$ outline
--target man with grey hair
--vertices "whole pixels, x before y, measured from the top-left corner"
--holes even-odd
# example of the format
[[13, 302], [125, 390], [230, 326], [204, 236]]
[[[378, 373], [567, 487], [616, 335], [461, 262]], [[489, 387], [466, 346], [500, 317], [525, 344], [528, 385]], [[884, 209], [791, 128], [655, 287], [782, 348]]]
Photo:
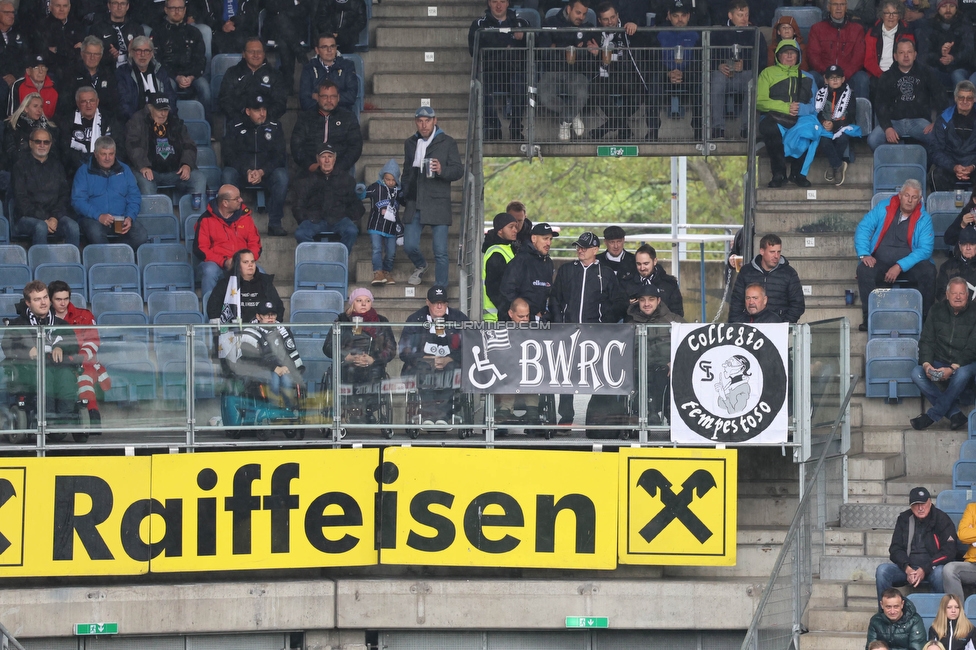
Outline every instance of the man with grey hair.
[[119, 102], [115, 64], [104, 59], [104, 45], [100, 38], [90, 35], [83, 40], [81, 46], [80, 59], [64, 76], [58, 89], [59, 97], [57, 113], [65, 117], [76, 109], [76, 91], [80, 88], [86, 87], [94, 89], [106, 114], [114, 114]]
[[976, 86], [971, 81], [963, 80], [956, 84], [954, 91], [954, 104], [943, 111], [936, 120], [933, 136], [933, 143], [929, 151], [929, 159], [932, 164], [932, 175], [933, 191], [951, 191], [958, 188], [969, 192], [973, 183], [973, 173], [976, 168], [976, 114], [972, 113], [976, 97]]
[[154, 45], [147, 36], [138, 36], [131, 41], [129, 49], [129, 62], [117, 69], [117, 78], [120, 103], [120, 118], [126, 122], [140, 109], [147, 104], [149, 95], [162, 92], [168, 97], [173, 108], [173, 114], [177, 115], [177, 98], [170, 75], [164, 66], [154, 58]]
[[1, 106], [5, 106], [8, 102], [10, 89], [18, 78], [23, 74], [29, 49], [28, 36], [15, 24], [16, 18], [16, 9], [14, 3], [10, 0], [1, 0], [0, 5], [0, 96]]
[[927, 316], [934, 299], [936, 269], [930, 260], [934, 244], [934, 233], [931, 217], [922, 204], [922, 190], [918, 180], [908, 179], [903, 185], [899, 193], [888, 201], [879, 203], [862, 218], [855, 232], [855, 248], [860, 262], [856, 271], [862, 306], [863, 323], [858, 327], [862, 331], [867, 331], [868, 296], [874, 288], [889, 287], [897, 280], [902, 280], [920, 291], [923, 301], [923, 319]]
[[72, 206], [79, 217], [80, 226], [90, 244], [108, 243], [108, 237], [114, 235], [122, 243], [128, 243], [134, 250], [148, 239], [147, 231], [137, 220], [141, 205], [141, 195], [135, 178], [130, 168], [116, 159], [116, 145], [112, 138], [103, 135], [96, 140], [93, 154], [89, 163], [79, 168], [74, 177], [71, 199]]
[[117, 141], [117, 157], [126, 158], [121, 147], [124, 142], [123, 126], [114, 116], [101, 112], [101, 99], [94, 88], [82, 86], [73, 93], [75, 110], [67, 111], [59, 118], [61, 154], [61, 160], [70, 179], [79, 167], [87, 163], [89, 157], [94, 151], [95, 141], [102, 136], [108, 136]]

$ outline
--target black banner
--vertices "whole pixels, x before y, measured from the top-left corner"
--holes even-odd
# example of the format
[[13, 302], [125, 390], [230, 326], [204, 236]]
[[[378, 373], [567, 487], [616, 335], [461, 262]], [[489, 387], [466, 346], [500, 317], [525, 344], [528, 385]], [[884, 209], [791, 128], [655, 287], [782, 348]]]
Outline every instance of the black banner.
[[633, 325], [609, 324], [557, 324], [535, 327], [505, 327], [504, 323], [488, 330], [489, 324], [478, 323], [485, 328], [463, 330], [463, 366], [462, 387], [465, 392], [500, 394], [532, 393], [537, 394], [593, 394], [616, 395], [629, 394], [634, 388], [635, 335]]

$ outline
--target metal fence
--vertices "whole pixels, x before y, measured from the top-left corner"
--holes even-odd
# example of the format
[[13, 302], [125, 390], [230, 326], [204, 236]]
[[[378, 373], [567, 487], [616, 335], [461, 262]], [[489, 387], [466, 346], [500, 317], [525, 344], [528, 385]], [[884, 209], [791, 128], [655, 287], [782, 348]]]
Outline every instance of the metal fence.
[[[51, 353], [30, 358], [29, 350], [52, 346], [53, 329], [0, 328], [0, 444], [9, 451], [77, 450], [83, 444], [105, 448], [167, 447], [175, 450], [242, 446], [398, 444], [589, 447], [593, 445], [669, 444], [668, 352], [670, 348], [670, 326], [635, 324], [635, 387], [585, 424], [589, 395], [572, 396], [576, 413], [573, 427], [556, 425], [556, 395], [477, 395], [461, 391], [460, 358], [437, 360], [438, 352], [408, 355], [404, 342], [405, 329], [419, 324], [288, 324], [304, 370], [300, 375], [273, 371], [276, 365], [246, 354], [234, 363], [223, 357], [236, 339], [253, 335], [247, 326], [222, 330], [216, 326], [105, 326], [96, 328], [102, 340], [97, 357], [111, 381], [98, 387], [98, 404], [78, 402], [78, 361], [54, 363]], [[805, 461], [811, 433], [804, 408], [822, 398], [810, 393], [810, 383], [791, 379], [789, 443], [798, 461]], [[793, 378], [810, 374], [805, 353], [815, 342], [809, 325], [793, 325], [790, 335]], [[822, 385], [836, 391], [841, 358], [834, 358], [813, 372]], [[841, 344], [833, 352], [844, 356], [847, 348]]]

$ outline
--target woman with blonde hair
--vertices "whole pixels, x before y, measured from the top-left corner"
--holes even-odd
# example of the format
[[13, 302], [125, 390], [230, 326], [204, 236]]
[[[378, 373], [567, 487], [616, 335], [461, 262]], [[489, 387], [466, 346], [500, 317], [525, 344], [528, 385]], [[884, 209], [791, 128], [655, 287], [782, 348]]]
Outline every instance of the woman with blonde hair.
[[924, 647], [928, 649], [933, 641], [938, 641], [943, 650], [972, 650], [971, 640], [975, 629], [964, 613], [961, 599], [953, 594], [946, 594], [940, 601], [938, 613], [933, 623], [930, 627], [928, 637], [931, 642]]
[[30, 135], [36, 128], [43, 128], [49, 132], [54, 143], [51, 148], [51, 156], [57, 159], [60, 151], [58, 140], [59, 133], [54, 123], [47, 119], [43, 112], [43, 101], [40, 94], [33, 92], [25, 96], [23, 100], [10, 116], [4, 132], [3, 141], [4, 168], [13, 170], [19, 156], [30, 155], [29, 143]]
[[938, 641], [932, 640], [927, 642], [923, 648], [923, 650], [945, 650], [945, 647]]

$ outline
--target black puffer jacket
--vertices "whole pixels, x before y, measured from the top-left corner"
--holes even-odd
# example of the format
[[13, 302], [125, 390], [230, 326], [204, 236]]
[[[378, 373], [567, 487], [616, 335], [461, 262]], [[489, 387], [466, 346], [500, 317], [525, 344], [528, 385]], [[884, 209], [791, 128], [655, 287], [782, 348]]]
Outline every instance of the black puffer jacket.
[[646, 284], [651, 284], [661, 289], [664, 294], [663, 301], [668, 307], [671, 312], [681, 317], [684, 317], [683, 300], [677, 279], [666, 272], [662, 265], [658, 262], [649, 276], [645, 278], [636, 273], [632, 275], [623, 287], [628, 298], [634, 298], [641, 287]]
[[[943, 565], [956, 559], [956, 526], [946, 513], [940, 510], [933, 505], [927, 517], [921, 520], [915, 517], [911, 509], [903, 511], [898, 517], [889, 550], [889, 560], [903, 570], [910, 565], [915, 568], [922, 568], [927, 576], [931, 574], [933, 566]], [[914, 517], [916, 538], [923, 539], [923, 549], [913, 544], [911, 558], [908, 553], [909, 521]]]
[[13, 169], [12, 178], [13, 190], [16, 201], [15, 222], [24, 217], [28, 217], [43, 220], [51, 217], [60, 218], [69, 215], [71, 188], [62, 165], [57, 159], [50, 157], [43, 163], [39, 161], [32, 155], [24, 155]]
[[870, 619], [866, 647], [873, 641], [878, 640], [886, 641], [890, 647], [907, 650], [920, 650], [925, 642], [925, 630], [923, 620], [918, 614], [912, 601], [904, 598], [904, 607], [902, 615], [898, 620], [894, 621], [889, 620], [879, 606], [879, 611]]
[[562, 323], [613, 323], [621, 319], [625, 313], [627, 302], [614, 273], [609, 268], [605, 268], [597, 261], [585, 268], [578, 260], [563, 265], [558, 269], [550, 297], [550, 306], [553, 322]]
[[542, 255], [530, 242], [522, 245], [517, 255], [508, 265], [502, 278], [501, 293], [509, 304], [517, 298], [522, 298], [529, 303], [531, 317], [541, 314], [542, 321], [549, 321], [548, 304], [554, 273], [554, 266], [549, 254]]
[[321, 113], [318, 108], [302, 112], [299, 116], [291, 136], [291, 150], [293, 159], [302, 171], [308, 170], [309, 166], [317, 163], [317, 150], [325, 141], [325, 123], [328, 118], [328, 143], [335, 147], [336, 151], [335, 169], [343, 171], [351, 169], [362, 155], [363, 141], [360, 124], [353, 112], [343, 108], [338, 107], [327, 116]]
[[[141, 24], [128, 15], [123, 23], [114, 23], [107, 15], [95, 21], [90, 29], [89, 34], [98, 37], [103, 41], [104, 49], [102, 64], [108, 63], [113, 68], [117, 67], [117, 60], [113, 58], [109, 48], [114, 48], [121, 53], [127, 54], [129, 45], [135, 37], [145, 35]], [[124, 41], [125, 49], [121, 49], [122, 41]]]
[[286, 112], [288, 92], [287, 85], [280, 72], [266, 62], [255, 71], [250, 69], [246, 61], [242, 60], [227, 70], [220, 87], [218, 99], [219, 108], [231, 122], [241, 119], [244, 115], [245, 105], [250, 98], [256, 95], [262, 95], [268, 103], [268, 120], [277, 120]]
[[976, 360], [976, 305], [970, 302], [962, 311], [956, 314], [948, 302], [944, 300], [935, 303], [930, 310], [923, 327], [918, 346], [918, 363], [921, 364], [939, 361], [952, 364], [967, 365]]
[[745, 288], [752, 283], [764, 285], [768, 300], [767, 309], [778, 314], [784, 322], [796, 323], [805, 311], [805, 302], [800, 281], [796, 272], [785, 257], [781, 257], [778, 265], [768, 272], [763, 269], [761, 262], [761, 256], [757, 255], [750, 264], [743, 266], [736, 280], [730, 301], [729, 314], [729, 322], [745, 322], [748, 315], [745, 311]]
[[366, 26], [367, 22], [367, 13], [364, 0], [320, 0], [314, 18], [314, 24], [316, 37], [325, 34], [335, 34], [339, 51], [345, 53], [352, 52], [353, 46], [357, 43], [359, 35]]
[[963, 258], [959, 250], [955, 248], [953, 256], [941, 265], [937, 279], [935, 296], [937, 300], [944, 300], [948, 282], [951, 278], [959, 276], [966, 280], [970, 287], [971, 297], [971, 301], [973, 297], [972, 294], [976, 285], [976, 257], [967, 260]]
[[99, 110], [105, 115], [113, 116], [119, 108], [119, 97], [114, 63], [105, 64], [105, 58], [93, 76], [84, 65], [78, 64], [62, 78], [61, 83], [58, 88], [59, 93], [57, 110], [59, 123], [66, 119], [70, 120], [77, 107], [75, 96], [76, 91], [82, 87], [89, 86], [94, 88], [99, 98]]
[[195, 27], [183, 22], [175, 24], [168, 20], [164, 20], [154, 28], [151, 38], [156, 48], [156, 57], [167, 69], [171, 77], [182, 76], [201, 77], [204, 73], [206, 58], [205, 46], [201, 32]]
[[[660, 328], [649, 329], [647, 340], [647, 364], [649, 368], [654, 368], [669, 364], [671, 359], [670, 329]], [[662, 301], [652, 314], [648, 315], [642, 312], [638, 303], [632, 304], [628, 307], [624, 322], [655, 324], [664, 325], [672, 323], [684, 323], [683, 318], [672, 313], [664, 302]], [[637, 350], [635, 350], [635, 362], [637, 355]]]
[[363, 204], [355, 193], [355, 181], [349, 172], [334, 170], [329, 176], [318, 170], [317, 171], [303, 174], [296, 184], [293, 205], [294, 217], [298, 223], [308, 220], [315, 222], [323, 221], [330, 224], [335, 224], [345, 216], [358, 225], [365, 211]]
[[247, 179], [247, 170], [263, 170], [265, 177], [269, 178], [274, 169], [287, 167], [286, 146], [284, 132], [279, 124], [270, 120], [256, 125], [248, 116], [243, 119], [229, 126], [223, 144], [223, 158], [225, 166], [235, 168], [242, 179]]

